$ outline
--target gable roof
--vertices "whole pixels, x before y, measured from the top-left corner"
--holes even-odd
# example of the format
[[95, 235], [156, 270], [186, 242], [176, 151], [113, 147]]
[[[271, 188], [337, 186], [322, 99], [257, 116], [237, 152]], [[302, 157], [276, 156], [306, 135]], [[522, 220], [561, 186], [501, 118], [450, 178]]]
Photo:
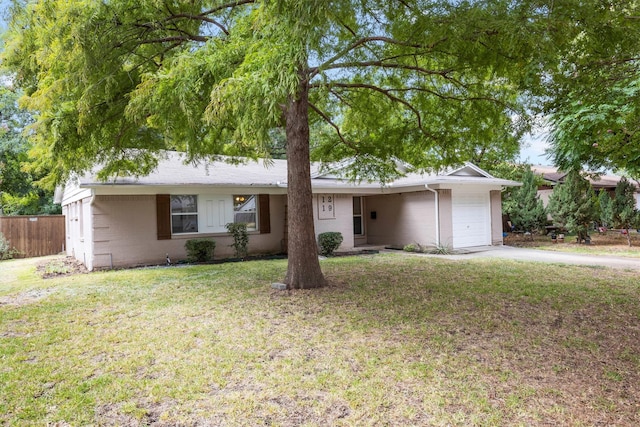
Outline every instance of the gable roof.
[[[316, 173], [312, 171], [311, 178], [313, 179], [320, 178], [320, 179], [324, 178], [343, 179], [344, 175], [340, 172], [346, 170], [358, 161], [356, 158], [350, 158], [340, 162], [328, 164], [318, 163], [314, 163], [311, 165], [317, 167]], [[403, 174], [409, 173], [413, 168], [412, 166], [396, 158], [392, 158], [390, 161], [394, 163], [396, 170]]]
[[481, 169], [475, 165], [469, 162], [468, 161], [465, 165], [451, 172], [446, 175], [453, 176], [465, 176], [474, 177], [495, 178], [487, 172]]
[[[558, 168], [551, 166], [532, 165], [531, 167], [532, 171], [553, 185], [564, 182], [567, 172], [560, 171]], [[591, 185], [595, 189], [615, 189], [622, 178], [621, 176], [609, 174], [604, 174], [596, 177], [586, 176]], [[640, 184], [631, 180], [629, 181], [638, 188], [640, 188]]]
[[411, 166], [397, 159], [393, 159], [398, 169], [405, 174], [394, 181], [383, 184], [374, 181], [364, 180], [356, 182], [351, 182], [342, 178], [340, 171], [344, 170], [358, 160], [351, 159], [328, 167], [321, 168], [317, 173], [312, 174], [312, 184], [315, 189], [323, 188], [330, 189], [350, 187], [359, 189], [361, 191], [372, 188], [378, 189], [383, 188], [390, 192], [396, 191], [421, 190], [430, 185], [434, 189], [444, 185], [466, 184], [504, 186], [521, 186], [519, 182], [497, 178], [473, 164], [469, 162], [456, 169], [446, 170], [441, 173], [410, 172]]
[[[96, 171], [77, 177], [75, 181], [78, 188], [107, 189], [112, 193], [118, 189], [127, 187], [129, 192], [135, 187], [144, 187], [148, 190], [153, 187], [160, 187], [157, 191], [165, 187], [208, 187], [259, 188], [266, 192], [282, 193], [286, 191], [287, 183], [287, 167], [286, 160], [268, 160], [248, 161], [240, 163], [230, 163], [226, 161], [203, 161], [185, 164], [185, 155], [175, 152], [168, 152], [159, 161], [158, 167], [147, 176], [133, 177], [118, 177], [106, 182], [98, 180]], [[498, 187], [521, 185], [520, 183], [496, 178], [471, 163], [467, 163], [462, 167], [439, 174], [410, 172], [388, 184], [370, 180], [352, 181], [342, 178], [340, 173], [354, 161], [340, 163], [333, 167], [323, 169], [319, 163], [311, 164], [312, 187], [314, 192], [337, 192], [371, 194], [383, 192], [418, 191], [423, 190], [428, 186], [435, 189], [450, 185], [486, 185]], [[409, 167], [405, 163], [399, 166]]]
[[215, 161], [211, 162], [199, 161], [191, 163], [185, 163], [186, 158], [182, 153], [174, 152], [167, 152], [159, 161], [157, 168], [147, 176], [120, 176], [108, 181], [100, 181], [97, 177], [96, 170], [76, 178], [81, 187], [94, 187], [120, 185], [155, 186], [193, 186], [208, 185], [240, 187], [245, 186], [257, 186], [264, 187], [277, 186], [286, 182], [287, 176], [286, 160], [261, 160], [255, 161], [247, 160], [241, 163], [232, 163], [225, 161]]
[[531, 166], [532, 171], [536, 174], [540, 176], [544, 179], [552, 183], [561, 182], [566, 175], [566, 172], [560, 172], [557, 168], [550, 166], [545, 166], [538, 165], [534, 166]]

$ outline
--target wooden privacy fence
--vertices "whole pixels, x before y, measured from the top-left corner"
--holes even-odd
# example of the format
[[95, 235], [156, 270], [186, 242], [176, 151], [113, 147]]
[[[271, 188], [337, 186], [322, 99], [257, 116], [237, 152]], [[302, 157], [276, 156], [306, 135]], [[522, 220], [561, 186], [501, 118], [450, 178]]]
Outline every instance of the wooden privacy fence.
[[4, 216], [0, 217], [0, 232], [9, 242], [12, 247], [19, 251], [18, 257], [35, 257], [56, 254], [64, 251], [65, 239], [65, 217], [62, 215], [52, 215], [48, 216]]

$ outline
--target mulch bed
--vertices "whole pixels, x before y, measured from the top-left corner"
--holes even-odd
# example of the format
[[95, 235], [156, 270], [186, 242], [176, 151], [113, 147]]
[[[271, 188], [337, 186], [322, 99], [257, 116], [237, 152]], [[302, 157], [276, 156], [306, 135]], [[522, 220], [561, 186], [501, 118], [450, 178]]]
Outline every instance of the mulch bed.
[[68, 276], [76, 274], [84, 274], [89, 272], [82, 263], [74, 258], [68, 256], [68, 257], [42, 262], [36, 266], [36, 272], [44, 279]]

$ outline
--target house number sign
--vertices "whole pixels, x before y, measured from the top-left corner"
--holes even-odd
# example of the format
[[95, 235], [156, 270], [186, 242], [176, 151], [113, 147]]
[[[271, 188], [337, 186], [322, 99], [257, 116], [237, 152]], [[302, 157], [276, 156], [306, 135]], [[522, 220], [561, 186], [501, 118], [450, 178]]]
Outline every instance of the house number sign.
[[323, 195], [318, 195], [318, 219], [335, 219], [335, 212], [334, 195], [325, 194]]

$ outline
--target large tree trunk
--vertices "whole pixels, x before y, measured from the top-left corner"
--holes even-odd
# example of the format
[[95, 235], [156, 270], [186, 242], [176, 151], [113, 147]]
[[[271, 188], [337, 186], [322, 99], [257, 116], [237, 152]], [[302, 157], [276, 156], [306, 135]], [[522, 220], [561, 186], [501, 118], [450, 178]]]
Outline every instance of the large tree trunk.
[[284, 281], [288, 289], [306, 289], [323, 287], [326, 283], [319, 264], [317, 245], [315, 235], [313, 215], [310, 164], [309, 124], [308, 119], [308, 88], [306, 80], [301, 79], [298, 97], [290, 99], [285, 112], [287, 148], [288, 184], [287, 196], [288, 206], [288, 269]]

